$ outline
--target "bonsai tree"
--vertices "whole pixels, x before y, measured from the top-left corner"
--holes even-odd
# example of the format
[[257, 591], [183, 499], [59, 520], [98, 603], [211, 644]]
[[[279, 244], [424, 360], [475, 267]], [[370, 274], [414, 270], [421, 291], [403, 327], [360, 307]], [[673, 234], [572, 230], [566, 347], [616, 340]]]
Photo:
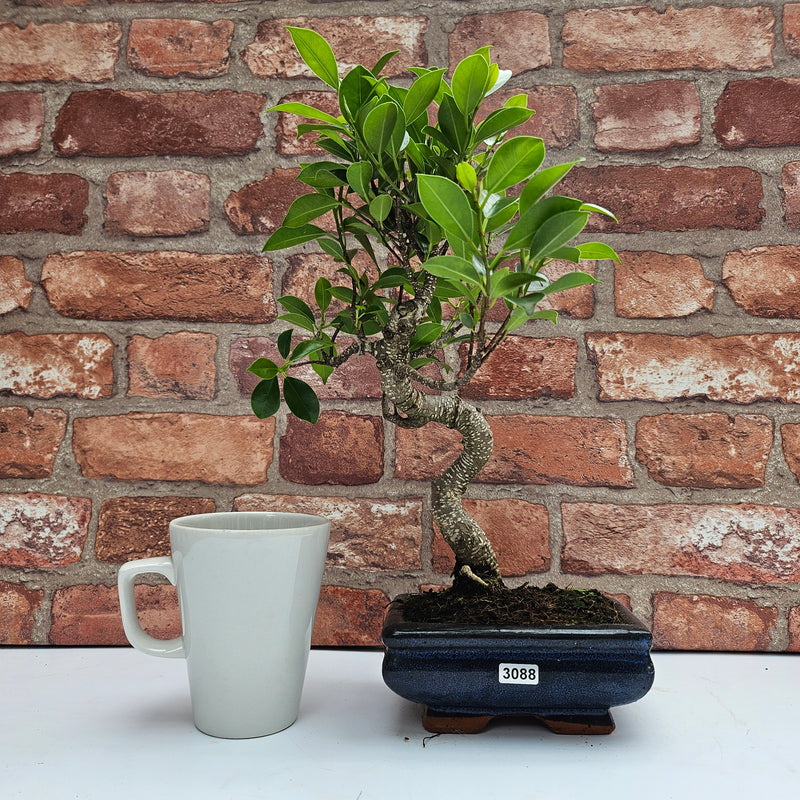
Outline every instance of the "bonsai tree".
[[[303, 164], [298, 178], [311, 190], [293, 201], [280, 227], [270, 236], [263, 249], [271, 252], [313, 241], [339, 265], [344, 285], [335, 285], [324, 275], [317, 279], [314, 292], [316, 311], [303, 299], [289, 294], [277, 300], [286, 311], [278, 318], [291, 325], [276, 340], [282, 363], [259, 357], [248, 369], [261, 379], [251, 397], [253, 411], [261, 419], [277, 413], [283, 399], [293, 415], [315, 423], [321, 407], [312, 386], [291, 374], [294, 368], [310, 363], [323, 382], [353, 355], [372, 355], [381, 377], [383, 418], [402, 428], [420, 428], [433, 420], [459, 432], [464, 439], [460, 455], [432, 484], [432, 512], [442, 536], [455, 553], [455, 581], [502, 585], [498, 562], [487, 535], [462, 507], [462, 495], [492, 453], [492, 432], [482, 412], [459, 394], [509, 333], [531, 320], [557, 321], [555, 310], [538, 308], [542, 300], [553, 293], [596, 282], [589, 274], [576, 270], [551, 281], [545, 273], [551, 260], [618, 259], [611, 247], [601, 243], [572, 244], [592, 213], [613, 214], [581, 200], [550, 193], [577, 161], [544, 167], [545, 147], [540, 137], [510, 134], [533, 115], [524, 93], [511, 96], [503, 106], [482, 117], [482, 102], [512, 76], [490, 60], [490, 47], [483, 47], [457, 64], [448, 83], [444, 68], [410, 67], [411, 81], [407, 86], [392, 85], [380, 74], [395, 53], [387, 53], [373, 67], [355, 66], [342, 77], [330, 45], [315, 31], [289, 27], [293, 42], [311, 71], [338, 94], [339, 117], [299, 102], [282, 103], [270, 109], [299, 115], [298, 135], [316, 134], [318, 145], [334, 159]], [[355, 257], [362, 250], [375, 267], [359, 270]], [[325, 214], [334, 219], [327, 229], [313, 223]], [[447, 357], [452, 347], [460, 349], [460, 362]]]

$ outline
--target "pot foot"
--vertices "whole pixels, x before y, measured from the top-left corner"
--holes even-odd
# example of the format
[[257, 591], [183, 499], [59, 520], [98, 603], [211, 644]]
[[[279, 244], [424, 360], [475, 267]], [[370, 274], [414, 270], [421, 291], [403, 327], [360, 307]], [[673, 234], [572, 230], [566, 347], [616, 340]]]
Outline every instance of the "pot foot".
[[[614, 732], [615, 724], [609, 711], [601, 714], [581, 715], [527, 715], [530, 719], [540, 722], [552, 732], [561, 735], [606, 735]], [[422, 717], [422, 723], [425, 730], [431, 733], [439, 734], [443, 733], [472, 734], [482, 732], [497, 715], [463, 715], [441, 712], [426, 708]]]
[[426, 708], [422, 717], [422, 722], [424, 729], [431, 733], [451, 733], [470, 734], [482, 732], [495, 717], [491, 715], [462, 715], [439, 712]]
[[606, 735], [612, 733], [615, 729], [615, 724], [611, 713], [607, 711], [602, 714], [584, 715], [540, 716], [538, 718], [551, 732], [562, 735]]

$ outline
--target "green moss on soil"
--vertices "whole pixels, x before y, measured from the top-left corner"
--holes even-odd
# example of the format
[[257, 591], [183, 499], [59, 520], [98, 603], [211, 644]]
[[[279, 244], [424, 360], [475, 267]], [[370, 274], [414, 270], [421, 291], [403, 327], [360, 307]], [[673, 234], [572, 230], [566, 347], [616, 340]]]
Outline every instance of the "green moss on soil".
[[404, 617], [407, 622], [458, 623], [505, 626], [560, 627], [621, 623], [625, 621], [611, 600], [595, 590], [561, 589], [551, 583], [543, 587], [524, 585], [517, 588], [498, 586], [484, 588], [477, 585], [467, 590], [462, 586], [439, 591], [429, 591], [407, 597], [403, 607]]

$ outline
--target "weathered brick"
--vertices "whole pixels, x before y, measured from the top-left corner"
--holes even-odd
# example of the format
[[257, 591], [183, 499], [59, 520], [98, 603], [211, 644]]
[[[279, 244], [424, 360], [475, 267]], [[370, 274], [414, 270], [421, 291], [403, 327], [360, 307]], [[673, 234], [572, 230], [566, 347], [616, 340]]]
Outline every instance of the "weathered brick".
[[670, 401], [679, 398], [703, 397], [711, 400], [750, 404], [759, 400], [778, 400], [784, 402], [800, 402], [800, 386], [798, 382], [800, 347], [800, 334], [758, 334], [717, 337], [707, 334], [686, 337], [660, 334], [598, 333], [586, 335], [590, 360], [596, 364], [600, 389], [599, 400], [643, 400]]
[[286, 480], [309, 485], [331, 484], [340, 485], [359, 485], [377, 482], [382, 477], [384, 440], [382, 421], [378, 416], [356, 415], [341, 411], [325, 411], [315, 425], [290, 416], [285, 436], [281, 436], [280, 451], [280, 473]]
[[[336, 369], [324, 385], [310, 365], [293, 369], [292, 375], [311, 384], [318, 396], [323, 399], [335, 398], [350, 399], [376, 399], [381, 397], [380, 375], [371, 356], [353, 356], [344, 364]], [[246, 370], [256, 358], [265, 357], [282, 364], [282, 359], [273, 340], [265, 337], [249, 337], [234, 340], [231, 346], [229, 365], [241, 394], [249, 397], [259, 379]]]
[[157, 496], [123, 496], [104, 500], [100, 507], [95, 547], [96, 556], [99, 561], [121, 563], [136, 559], [170, 555], [169, 526], [170, 520], [187, 515], [214, 512], [217, 506], [213, 499], [201, 497]]
[[[703, 309], [711, 311], [714, 300], [714, 283], [706, 279], [699, 259], [686, 255], [673, 255], [650, 251], [624, 251], [619, 253], [621, 261], [614, 266], [614, 286], [616, 315], [627, 318], [670, 318], [687, 316]], [[675, 291], [675, 285], [680, 285], [680, 291]]]
[[729, 82], [718, 101], [715, 110], [714, 132], [724, 148], [733, 149], [754, 146], [763, 147], [800, 145], [800, 128], [797, 109], [800, 105], [800, 78], [765, 78]]
[[723, 505], [717, 504], [699, 505], [673, 504], [647, 505], [617, 505], [609, 503], [565, 503], [561, 505], [564, 542], [561, 563], [564, 571], [588, 575], [613, 574], [638, 575], [644, 574], [701, 576], [746, 583], [792, 583], [800, 579], [800, 509], [751, 504]]
[[[56, 645], [101, 645], [110, 646], [127, 644], [121, 620], [117, 587], [100, 585], [77, 585], [60, 588], [54, 594], [51, 614], [50, 643]], [[168, 585], [137, 585], [134, 590], [139, 620], [144, 631], [158, 639], [171, 639], [181, 634], [180, 615], [176, 589]]]
[[791, 469], [798, 481], [800, 481], [800, 424], [796, 423], [788, 423], [781, 426], [782, 448], [783, 454], [790, 469]]
[[526, 71], [552, 65], [547, 15], [529, 10], [521, 10], [496, 13], [475, 14], [464, 17], [458, 22], [449, 37], [449, 61], [451, 69], [462, 59], [487, 44], [492, 46], [492, 56], [502, 69], [509, 69], [516, 75]]
[[274, 419], [263, 421], [251, 416], [224, 416], [205, 414], [132, 412], [125, 415], [75, 418], [73, 425], [73, 450], [82, 474], [90, 478], [112, 477], [121, 480], [197, 481], [214, 484], [255, 485], [265, 482], [267, 470], [272, 460]]
[[424, 66], [427, 62], [424, 35], [428, 25], [427, 17], [406, 17], [396, 16], [374, 17], [362, 16], [313, 18], [303, 17], [265, 20], [259, 24], [255, 38], [240, 54], [243, 61], [255, 76], [263, 79], [309, 77], [314, 76], [300, 58], [285, 26], [312, 28], [330, 43], [338, 62], [340, 75], [360, 64], [374, 64], [384, 53], [394, 50], [400, 51], [389, 63], [383, 74], [390, 76], [404, 75], [409, 66]]
[[130, 337], [128, 347], [128, 359], [129, 379], [128, 395], [157, 398], [198, 399], [212, 400], [215, 393], [215, 357], [217, 346], [217, 338], [214, 334], [184, 331], [162, 335], [155, 339], [137, 335]]
[[66, 431], [67, 415], [60, 409], [38, 408], [34, 410], [16, 406], [0, 407], [0, 478], [26, 478], [33, 479], [47, 477], [52, 474], [54, 461]]
[[123, 156], [178, 155], [223, 156], [244, 155], [254, 150], [263, 130], [260, 115], [265, 103], [264, 97], [253, 93], [222, 90], [205, 93], [193, 91], [163, 92], [95, 90], [72, 93], [59, 112], [52, 138], [56, 155], [68, 157], [80, 155], [97, 156]]
[[0, 93], [0, 158], [16, 154], [35, 152], [40, 146], [44, 120], [44, 107], [43, 94], [36, 92], [13, 91]]
[[116, 22], [87, 23], [65, 22], [37, 24], [30, 21], [24, 29], [11, 22], [1, 22], [0, 27], [0, 81], [18, 82], [37, 81], [59, 82], [72, 81], [95, 83], [113, 80], [115, 63], [119, 54], [119, 44], [122, 34], [122, 25]]
[[404, 499], [329, 497], [250, 494], [237, 497], [233, 504], [236, 511], [279, 511], [315, 514], [327, 518], [332, 523], [326, 566], [367, 572], [411, 570], [421, 570], [422, 518], [422, 504], [420, 500]]
[[155, 172], [136, 171], [112, 173], [108, 179], [106, 189], [106, 205], [104, 209], [104, 230], [111, 236], [179, 236], [208, 230], [210, 221], [210, 180], [208, 176], [184, 170], [166, 170]]
[[593, 117], [596, 123], [595, 146], [598, 150], [607, 152], [654, 151], [700, 143], [701, 133], [701, 112], [699, 95], [695, 83], [690, 81], [665, 80], [633, 84], [607, 84], [595, 88], [597, 100], [593, 105]]
[[88, 220], [84, 212], [88, 204], [88, 181], [83, 177], [69, 173], [35, 174], [19, 172], [0, 175], [0, 234], [47, 232], [76, 235], [81, 233]]
[[130, 67], [147, 75], [161, 77], [189, 76], [199, 78], [216, 77], [228, 73], [230, 58], [229, 49], [233, 38], [234, 22], [225, 18], [211, 23], [198, 20], [157, 18], [159, 19], [132, 19], [130, 26], [127, 49], [127, 60]]
[[72, 396], [88, 399], [110, 397], [113, 391], [113, 345], [109, 337], [103, 334], [42, 334], [29, 336], [21, 332], [0, 335], [0, 391], [8, 391], [15, 395], [47, 399], [58, 396]]
[[800, 606], [794, 606], [789, 612], [788, 629], [789, 627], [789, 645], [786, 649], [791, 652], [800, 652]]
[[312, 639], [312, 644], [316, 646], [375, 646], [380, 644], [380, 634], [389, 599], [383, 591], [376, 589], [360, 589], [336, 586], [323, 586], [321, 590]]
[[[463, 502], [466, 512], [474, 518], [487, 534], [497, 555], [501, 571], [506, 576], [517, 576], [548, 571], [550, 564], [549, 531], [549, 516], [545, 506], [513, 498], [506, 498], [499, 500], [482, 500], [467, 498]], [[432, 558], [434, 571], [451, 574], [454, 568], [455, 560], [452, 552], [441, 536], [437, 534], [432, 541]]]
[[32, 645], [32, 632], [35, 614], [43, 599], [43, 591], [29, 589], [22, 585], [3, 581], [0, 585], [0, 645]]
[[658, 593], [654, 598], [653, 634], [655, 648], [671, 650], [752, 651], [766, 650], [770, 643], [770, 634], [777, 622], [777, 613], [775, 608], [761, 606], [753, 601], [703, 595], [684, 595], [668, 593]]
[[[276, 148], [277, 152], [288, 155], [320, 155], [326, 153], [314, 143], [318, 137], [314, 134], [308, 133], [297, 139], [297, 126], [300, 121], [311, 121], [286, 112], [278, 112], [275, 127]], [[280, 99], [279, 103], [298, 102], [315, 107], [335, 116], [339, 116], [341, 112], [339, 107], [337, 94], [332, 91], [298, 91], [285, 96]]]
[[783, 209], [787, 226], [791, 228], [800, 228], [800, 161], [787, 163], [782, 170], [782, 182], [781, 187], [783, 191]]
[[25, 276], [24, 264], [21, 260], [12, 256], [0, 255], [0, 315], [8, 313], [17, 309], [28, 309], [32, 293], [33, 285]]
[[[474, 399], [535, 399], [546, 397], [565, 399], [575, 396], [575, 371], [577, 363], [577, 341], [564, 337], [546, 339], [518, 336], [511, 336], [502, 342], [462, 392], [463, 397]], [[462, 345], [461, 352], [462, 366], [466, 366], [467, 348]]]
[[772, 67], [773, 31], [775, 20], [773, 10], [763, 6], [744, 8], [726, 8], [715, 6], [679, 9], [668, 5], [663, 13], [644, 5], [616, 8], [574, 10], [566, 12], [562, 34], [564, 48], [563, 67], [583, 72], [618, 72], [622, 71], [696, 69], [709, 71], [726, 69], [743, 70], [760, 70]]
[[[494, 436], [494, 453], [476, 480], [485, 483], [517, 483], [543, 485], [562, 483], [574, 485], [633, 487], [633, 477], [626, 453], [626, 439], [624, 422], [618, 419], [557, 416], [508, 415], [487, 417]], [[453, 461], [460, 451], [460, 435], [437, 423], [431, 423], [420, 430], [398, 429], [396, 433], [396, 456], [395, 477], [407, 480], [428, 480], [438, 476]]]
[[645, 465], [651, 478], [660, 483], [671, 486], [686, 486], [704, 488], [753, 488], [764, 485], [766, 466], [772, 443], [773, 426], [770, 418], [762, 415], [737, 415], [732, 417], [722, 413], [700, 414], [668, 414], [639, 418], [636, 431], [636, 455], [638, 460]]
[[46, 257], [42, 271], [42, 282], [49, 301], [58, 313], [72, 318], [117, 320], [136, 319], [175, 319], [179, 320], [260, 323], [273, 321], [277, 315], [272, 288], [272, 264], [266, 257], [250, 253], [204, 254], [180, 251], [130, 252], [78, 251], [69, 253], [56, 253]]
[[609, 209], [618, 217], [619, 223], [600, 215], [592, 215], [586, 230], [620, 232], [704, 230], [711, 228], [758, 230], [766, 213], [759, 207], [763, 194], [760, 173], [746, 167], [695, 168], [691, 167], [625, 166], [575, 167], [558, 186], [557, 191]]
[[783, 37], [785, 46], [788, 52], [794, 56], [800, 57], [800, 4], [788, 3], [783, 6]]
[[744, 311], [755, 316], [782, 318], [800, 318], [800, 246], [766, 246], [729, 252], [724, 258], [722, 275], [723, 280], [733, 299]]
[[0, 495], [0, 565], [8, 567], [33, 568], [51, 568], [64, 566], [79, 561], [87, 538], [91, 512], [91, 502], [88, 498], [29, 493]]

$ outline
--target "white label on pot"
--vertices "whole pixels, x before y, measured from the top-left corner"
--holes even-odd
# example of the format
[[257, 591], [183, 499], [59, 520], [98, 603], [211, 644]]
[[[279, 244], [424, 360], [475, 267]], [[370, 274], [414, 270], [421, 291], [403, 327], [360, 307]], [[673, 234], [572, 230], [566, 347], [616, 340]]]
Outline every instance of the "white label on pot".
[[531, 664], [524, 664], [502, 663], [499, 666], [499, 682], [506, 684], [515, 684], [538, 685], [539, 681], [539, 669], [537, 665]]

